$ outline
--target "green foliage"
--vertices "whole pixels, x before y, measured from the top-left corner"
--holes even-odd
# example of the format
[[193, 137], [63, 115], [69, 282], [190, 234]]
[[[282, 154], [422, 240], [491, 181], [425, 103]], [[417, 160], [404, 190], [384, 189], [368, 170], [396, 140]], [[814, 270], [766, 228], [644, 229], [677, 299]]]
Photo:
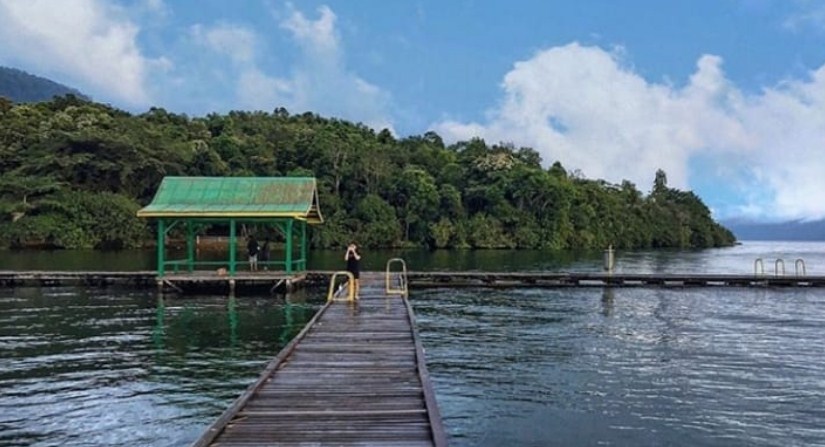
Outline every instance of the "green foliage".
[[369, 194], [360, 201], [355, 211], [354, 216], [359, 227], [358, 235], [359, 243], [364, 246], [369, 247], [392, 247], [398, 245], [400, 234], [400, 228], [397, 221], [394, 208], [378, 195], [373, 194]]
[[484, 214], [476, 214], [468, 222], [468, 241], [474, 248], [516, 248], [512, 240], [508, 238], [504, 231], [500, 221], [494, 217], [491, 217]]
[[119, 194], [105, 193], [61, 192], [42, 200], [36, 211], [21, 218], [9, 225], [8, 243], [12, 246], [42, 246], [56, 248], [85, 248], [114, 249], [139, 247], [149, 235], [145, 223], [135, 218], [135, 214], [139, 206], [132, 200]]
[[695, 194], [668, 188], [665, 171], [656, 171], [651, 195], [646, 197], [630, 182], [615, 185], [569, 173], [557, 160], [546, 170], [537, 151], [508, 144], [490, 145], [479, 138], [447, 146], [435, 132], [398, 139], [387, 129], [377, 132], [363, 125], [323, 118], [311, 113], [292, 115], [281, 107], [272, 113], [235, 111], [195, 118], [155, 108], [137, 116], [71, 96], [36, 104], [0, 103], [0, 246], [131, 247], [152, 239], [145, 222], [135, 217], [135, 210], [149, 202], [165, 175], [214, 176], [255, 176], [308, 175], [318, 178], [321, 209], [326, 223], [310, 230], [311, 246], [322, 248], [342, 247], [353, 241], [369, 247], [492, 248], [584, 248], [699, 247], [730, 245], [734, 235], [713, 221], [708, 209]]

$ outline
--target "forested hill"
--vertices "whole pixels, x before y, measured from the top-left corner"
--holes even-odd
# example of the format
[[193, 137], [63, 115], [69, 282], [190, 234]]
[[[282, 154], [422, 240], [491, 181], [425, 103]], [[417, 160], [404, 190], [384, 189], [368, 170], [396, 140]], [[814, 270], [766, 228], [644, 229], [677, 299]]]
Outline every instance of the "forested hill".
[[532, 149], [488, 144], [478, 139], [446, 146], [435, 132], [398, 139], [386, 130], [377, 133], [365, 126], [311, 114], [291, 115], [283, 108], [270, 112], [234, 112], [191, 118], [154, 108], [137, 116], [103, 105], [66, 97], [43, 103], [16, 105], [0, 99], [0, 246], [25, 246], [43, 244], [58, 247], [133, 247], [152, 239], [150, 228], [135, 216], [135, 210], [149, 202], [164, 175], [203, 176], [257, 176], [312, 175], [319, 179], [321, 209], [327, 222], [311, 231], [313, 247], [341, 247], [353, 240], [365, 246], [394, 246], [490, 248], [605, 248], [609, 243], [619, 248], [644, 247], [706, 247], [733, 244], [733, 234], [713, 221], [707, 208], [695, 194], [668, 188], [665, 172], [651, 173], [653, 192], [646, 197], [629, 181], [616, 185], [570, 173], [558, 162], [543, 170], [539, 154]]
[[50, 100], [56, 96], [74, 95], [86, 99], [79, 91], [66, 86], [41, 77], [36, 76], [17, 69], [5, 67], [0, 67], [0, 96], [17, 103], [37, 102]]

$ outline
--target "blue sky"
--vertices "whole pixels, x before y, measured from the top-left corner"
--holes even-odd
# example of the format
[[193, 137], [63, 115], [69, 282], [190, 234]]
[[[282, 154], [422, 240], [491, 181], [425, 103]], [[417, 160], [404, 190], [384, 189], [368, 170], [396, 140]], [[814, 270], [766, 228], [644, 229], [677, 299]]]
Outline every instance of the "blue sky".
[[448, 142], [479, 136], [491, 143], [506, 142], [538, 149], [547, 165], [557, 160], [587, 177], [617, 182], [627, 179], [648, 191], [657, 168], [666, 169], [671, 186], [694, 189], [720, 218], [746, 218], [756, 220], [819, 219], [825, 216], [825, 2], [818, 0], [624, 0], [398, 1], [156, 0], [0, 0], [0, 65], [12, 66], [77, 87], [96, 99], [138, 113], [154, 105], [196, 116], [236, 109], [310, 111], [392, 129], [399, 137], [435, 130]]

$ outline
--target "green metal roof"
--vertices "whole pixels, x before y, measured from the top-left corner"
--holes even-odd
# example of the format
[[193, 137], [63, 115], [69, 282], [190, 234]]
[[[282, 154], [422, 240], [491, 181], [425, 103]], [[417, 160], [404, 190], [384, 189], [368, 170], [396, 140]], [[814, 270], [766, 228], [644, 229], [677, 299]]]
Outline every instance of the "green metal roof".
[[324, 222], [318, 204], [318, 196], [315, 178], [309, 177], [165, 177], [151, 203], [137, 212], [137, 217], [264, 217], [290, 217], [298, 219], [305, 219], [308, 223], [317, 224]]

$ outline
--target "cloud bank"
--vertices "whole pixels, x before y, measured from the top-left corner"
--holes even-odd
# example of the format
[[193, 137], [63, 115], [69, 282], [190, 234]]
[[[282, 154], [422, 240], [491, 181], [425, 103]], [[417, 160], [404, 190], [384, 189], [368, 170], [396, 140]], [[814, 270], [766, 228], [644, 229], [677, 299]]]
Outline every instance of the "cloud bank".
[[310, 111], [324, 115], [330, 115], [362, 122], [376, 129], [393, 129], [390, 110], [390, 95], [384, 90], [368, 82], [347, 67], [346, 56], [336, 25], [337, 17], [329, 7], [323, 6], [317, 9], [318, 17], [312, 20], [288, 3], [285, 14], [279, 12], [274, 14], [280, 30], [287, 33], [300, 50], [298, 58], [291, 66], [290, 72], [274, 74], [267, 70], [261, 59], [257, 43], [263, 40], [253, 29], [239, 25], [223, 23], [211, 26], [199, 24], [191, 27], [190, 34], [194, 41], [216, 53], [229, 58], [233, 64], [226, 77], [237, 80], [235, 90], [237, 103], [240, 108], [265, 110], [283, 107], [293, 112]]
[[346, 65], [346, 54], [337, 29], [335, 13], [327, 6], [318, 7], [316, 18], [309, 17], [289, 4], [273, 15], [274, 32], [288, 36], [299, 51], [296, 60], [286, 65], [273, 63], [266, 44], [270, 37], [246, 25], [221, 21], [210, 24], [196, 23], [179, 30], [179, 41], [161, 49], [167, 56], [156, 58], [147, 57], [142, 50], [139, 38], [140, 33], [162, 33], [165, 20], [175, 12], [162, 0], [143, 0], [128, 7], [102, 0], [64, 0], [57, 5], [51, 0], [0, 0], [0, 61], [67, 83], [103, 101], [113, 100], [129, 107], [168, 106], [185, 109], [211, 107], [207, 112], [223, 109], [250, 109], [271, 110], [282, 106], [293, 112], [309, 111], [362, 122], [376, 129], [392, 128], [389, 93], [365, 80]]
[[[716, 210], [720, 216], [736, 216], [816, 219], [825, 217], [825, 67], [811, 72], [807, 79], [789, 80], [755, 94], [749, 94], [739, 89], [725, 77], [720, 56], [704, 55], [698, 59], [695, 72], [683, 86], [647, 81], [624, 62], [622, 49], [610, 51], [574, 43], [537, 52], [532, 58], [516, 63], [501, 84], [503, 96], [499, 104], [488, 112], [485, 122], [462, 122], [451, 120], [436, 123], [431, 127], [449, 141], [463, 140], [478, 136], [490, 142], [508, 142], [537, 149], [547, 164], [558, 160], [569, 169], [580, 169], [588, 178], [601, 178], [617, 183], [627, 178], [647, 191], [657, 168], [666, 170], [671, 187], [690, 188], [694, 175], [710, 176], [720, 183], [719, 189], [749, 198], [749, 202], [729, 209]], [[705, 172], [690, 172], [690, 166]]]
[[136, 40], [139, 27], [127, 17], [125, 12], [106, 2], [98, 0], [66, 0], [58, 3], [48, 0], [0, 0], [0, 59], [16, 62], [21, 65], [34, 67], [43, 74], [51, 75], [58, 74], [68, 77], [71, 83], [94, 96], [110, 97], [134, 106], [142, 106], [150, 104], [150, 96], [147, 90], [147, 74], [153, 66], [164, 66], [166, 61], [147, 58], [141, 52]]

